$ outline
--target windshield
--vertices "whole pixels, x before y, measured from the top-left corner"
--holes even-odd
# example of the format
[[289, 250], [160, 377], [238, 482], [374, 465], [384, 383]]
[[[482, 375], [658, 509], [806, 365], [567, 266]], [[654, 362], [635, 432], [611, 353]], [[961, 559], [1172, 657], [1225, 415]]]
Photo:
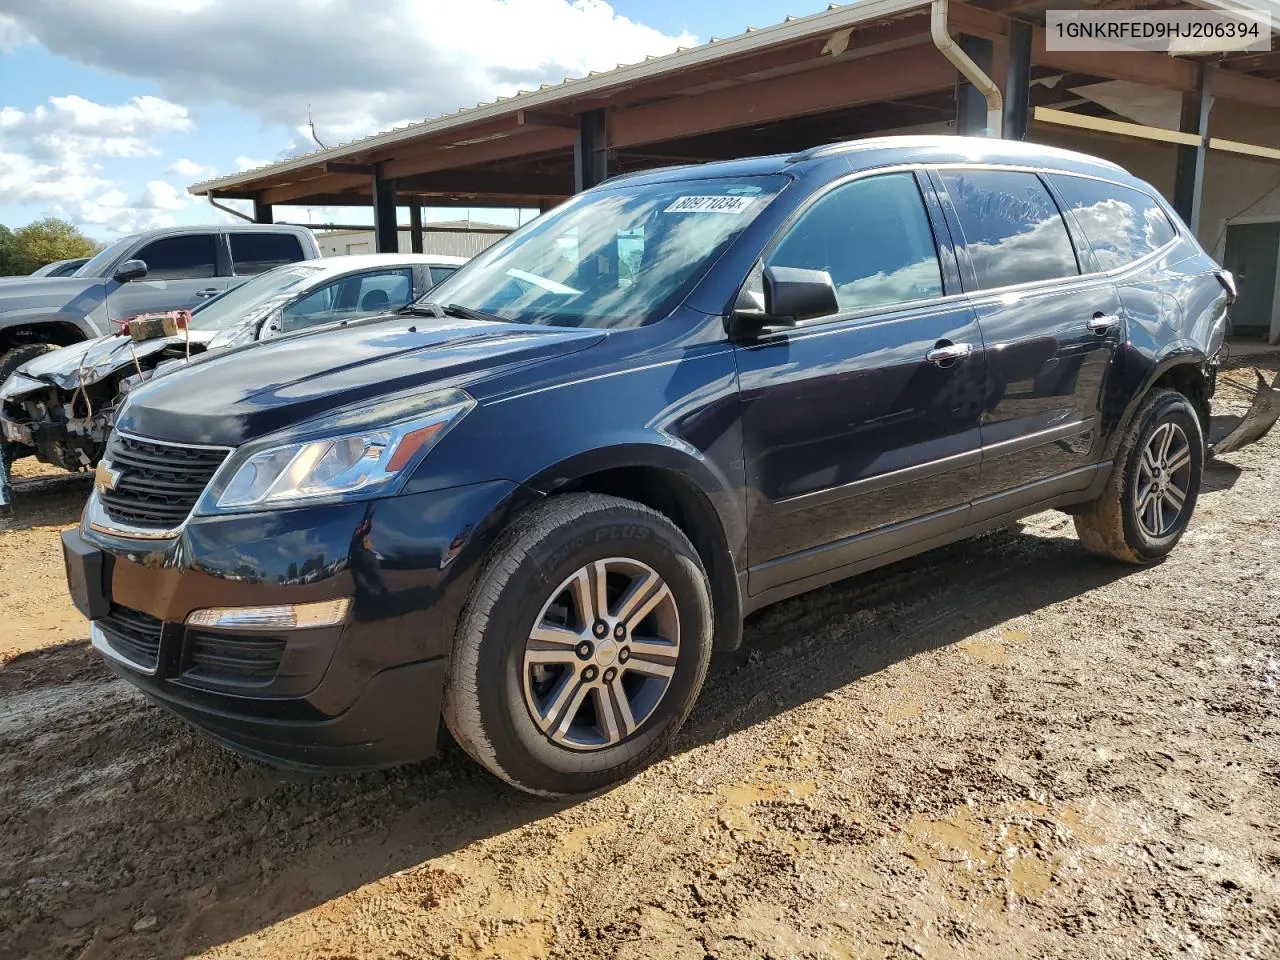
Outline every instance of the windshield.
[[189, 327], [193, 330], [221, 330], [238, 322], [258, 316], [275, 305], [302, 284], [322, 271], [323, 267], [294, 264], [275, 269], [259, 275], [241, 285], [226, 292], [193, 311]]
[[775, 175], [628, 185], [624, 183], [588, 194], [499, 242], [423, 298], [441, 305], [454, 304], [506, 320], [545, 325], [621, 328], [648, 324], [668, 315], [727, 246], [788, 182], [786, 177]]
[[134, 241], [135, 237], [125, 237], [110, 244], [90, 259], [71, 275], [78, 277], [101, 277], [103, 273]]

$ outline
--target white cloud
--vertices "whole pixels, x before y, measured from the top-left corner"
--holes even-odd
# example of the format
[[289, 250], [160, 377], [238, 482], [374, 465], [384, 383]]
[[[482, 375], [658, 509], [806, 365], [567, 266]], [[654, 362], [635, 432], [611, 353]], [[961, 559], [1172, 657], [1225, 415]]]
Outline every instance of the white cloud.
[[0, 204], [31, 205], [84, 226], [100, 226], [120, 233], [173, 222], [167, 211], [177, 209], [186, 202], [172, 185], [160, 180], [148, 183], [140, 195], [130, 198], [114, 181], [103, 175], [100, 160], [154, 156], [161, 153], [153, 139], [166, 134], [189, 131], [193, 126], [184, 107], [155, 97], [136, 97], [126, 104], [105, 105], [77, 96], [53, 97], [28, 112], [11, 107], [0, 108]]
[[168, 174], [190, 182], [196, 182], [216, 177], [218, 173], [216, 166], [200, 164], [196, 161], [183, 157], [174, 161], [167, 169]]
[[[527, 89], [661, 53], [695, 42], [691, 36], [669, 36], [617, 14], [605, 0], [386, 0], [299, 0], [265, 3], [258, 0], [170, 3], [153, 0], [59, 0], [4, 0], [16, 24], [53, 52], [89, 65], [155, 81], [167, 98], [180, 102], [225, 101], [255, 113], [265, 122], [293, 127], [305, 122], [310, 104], [320, 139], [329, 144]], [[310, 148], [309, 135], [295, 139], [293, 148]]]
[[238, 171], [242, 172], [271, 163], [271, 160], [254, 158], [245, 155], [241, 155], [234, 158], [233, 162], [236, 166]]

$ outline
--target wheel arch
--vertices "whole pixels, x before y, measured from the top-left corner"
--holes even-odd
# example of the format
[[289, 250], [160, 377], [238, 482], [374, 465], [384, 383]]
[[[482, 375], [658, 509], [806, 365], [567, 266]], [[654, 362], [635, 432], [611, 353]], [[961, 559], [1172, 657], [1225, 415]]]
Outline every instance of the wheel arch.
[[1114, 432], [1106, 455], [1112, 458], [1130, 428], [1137, 413], [1152, 390], [1162, 388], [1172, 389], [1186, 396], [1196, 411], [1206, 440], [1209, 436], [1210, 416], [1210, 400], [1213, 390], [1213, 375], [1207, 369], [1208, 359], [1200, 348], [1185, 347], [1168, 353], [1153, 366], [1139, 388], [1129, 399], [1118, 427]]
[[740, 513], [735, 515], [732, 501], [734, 495], [706, 464], [691, 455], [668, 446], [635, 444], [588, 451], [547, 469], [526, 484], [548, 496], [572, 492], [600, 493], [638, 502], [663, 514], [689, 538], [707, 571], [713, 602], [715, 650], [735, 650], [742, 641], [742, 606], [737, 559], [742, 539]]
[[29, 319], [7, 323], [0, 322], [0, 352], [4, 352], [19, 346], [35, 343], [42, 343], [58, 346], [67, 346], [86, 340], [89, 336], [83, 328], [73, 321], [69, 320], [49, 318], [50, 319]]

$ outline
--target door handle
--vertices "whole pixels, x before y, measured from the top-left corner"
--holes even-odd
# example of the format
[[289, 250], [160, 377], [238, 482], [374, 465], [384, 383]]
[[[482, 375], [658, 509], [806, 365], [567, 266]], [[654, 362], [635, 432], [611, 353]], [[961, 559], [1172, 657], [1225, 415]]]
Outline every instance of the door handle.
[[196, 292], [196, 296], [199, 298], [209, 298], [215, 296], [220, 292], [218, 288], [206, 288]]
[[1096, 313], [1088, 322], [1088, 326], [1091, 331], [1100, 335], [1105, 334], [1120, 323], [1120, 316], [1113, 314], [1109, 314]]
[[972, 345], [968, 343], [952, 343], [948, 341], [940, 341], [935, 346], [926, 352], [925, 356], [926, 360], [939, 366], [946, 366], [956, 361], [969, 357], [973, 351]]

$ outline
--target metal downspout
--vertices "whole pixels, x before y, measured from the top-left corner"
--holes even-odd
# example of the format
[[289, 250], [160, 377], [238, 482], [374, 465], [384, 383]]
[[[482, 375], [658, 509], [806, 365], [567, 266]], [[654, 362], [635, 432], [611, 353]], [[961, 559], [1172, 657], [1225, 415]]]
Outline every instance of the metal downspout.
[[934, 45], [985, 98], [987, 105], [987, 123], [984, 136], [997, 138], [1001, 136], [1003, 117], [1003, 97], [995, 82], [977, 65], [950, 35], [948, 29], [948, 0], [933, 0], [931, 7], [931, 35]]

